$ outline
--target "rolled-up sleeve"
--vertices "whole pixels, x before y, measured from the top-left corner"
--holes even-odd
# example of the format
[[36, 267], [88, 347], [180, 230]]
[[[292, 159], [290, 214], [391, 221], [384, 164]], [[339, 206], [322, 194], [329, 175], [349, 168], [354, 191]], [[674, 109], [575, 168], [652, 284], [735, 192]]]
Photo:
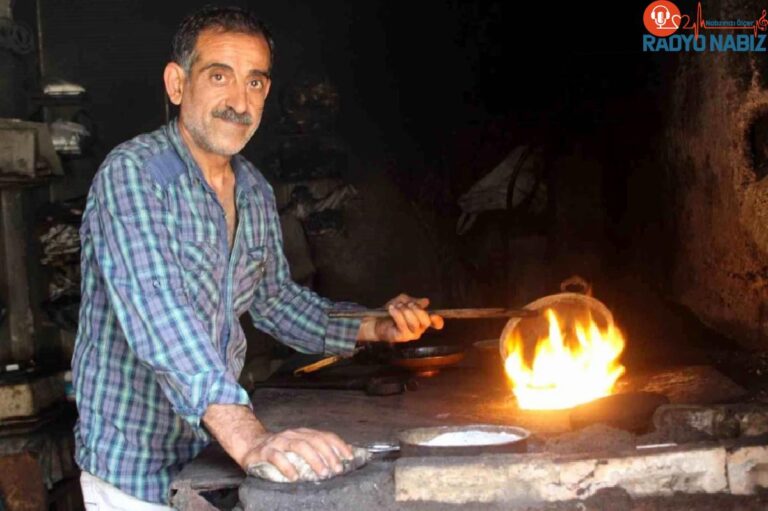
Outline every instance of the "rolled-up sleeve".
[[281, 228], [272, 189], [265, 182], [262, 192], [265, 198], [267, 215], [267, 257], [264, 276], [256, 290], [255, 299], [250, 309], [250, 313], [255, 326], [290, 346], [303, 353], [321, 353], [347, 355], [354, 351], [361, 320], [348, 318], [330, 318], [327, 312], [331, 309], [362, 309], [362, 306], [348, 302], [333, 302], [292, 281], [288, 264], [284, 254]]
[[128, 157], [113, 157], [103, 166], [94, 183], [92, 193], [96, 194], [92, 213], [88, 218], [96, 259], [107, 290], [107, 294], [129, 346], [138, 358], [155, 372], [159, 386], [177, 414], [191, 424], [201, 436], [205, 434], [199, 423], [209, 404], [237, 404], [251, 406], [248, 396], [228, 370], [209, 333], [188, 302], [184, 287], [183, 269], [173, 249], [175, 241], [168, 231], [163, 203], [163, 189]]

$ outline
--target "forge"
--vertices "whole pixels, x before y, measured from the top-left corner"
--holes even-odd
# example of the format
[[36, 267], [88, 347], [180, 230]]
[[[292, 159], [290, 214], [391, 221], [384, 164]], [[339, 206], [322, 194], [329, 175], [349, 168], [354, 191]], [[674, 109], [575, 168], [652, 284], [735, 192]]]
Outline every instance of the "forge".
[[[768, 483], [768, 404], [711, 365], [682, 365], [625, 371], [603, 396], [570, 406], [523, 406], [505, 362], [510, 354], [504, 350], [510, 329], [506, 328], [500, 341], [474, 343], [459, 362], [422, 377], [402, 372], [370, 354], [297, 378], [287, 369], [255, 390], [252, 396], [256, 414], [277, 429], [303, 426], [334, 431], [353, 444], [372, 448], [374, 458], [359, 471], [320, 483], [279, 484], [243, 476], [242, 472], [216, 447], [204, 452], [181, 472], [173, 484], [174, 502], [180, 509], [220, 509], [234, 506], [245, 511], [264, 509], [341, 509], [427, 510], [444, 509], [567, 510], [576, 509], [605, 510], [764, 509], [768, 500], [762, 490]], [[348, 382], [382, 376], [405, 379], [407, 385], [392, 395], [371, 395], [363, 384], [354, 389]], [[441, 445], [447, 434], [462, 433], [476, 443]], [[491, 434], [508, 436], [499, 440], [477, 440]], [[614, 356], [606, 367], [616, 369]]]

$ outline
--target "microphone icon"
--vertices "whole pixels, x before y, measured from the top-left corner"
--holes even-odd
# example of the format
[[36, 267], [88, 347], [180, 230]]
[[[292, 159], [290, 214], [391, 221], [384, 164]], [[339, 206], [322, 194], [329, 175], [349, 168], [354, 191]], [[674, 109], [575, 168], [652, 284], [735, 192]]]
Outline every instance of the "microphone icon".
[[662, 5], [658, 5], [651, 11], [651, 17], [656, 25], [657, 25], [658, 29], [662, 29], [667, 22], [671, 18], [671, 14], [669, 10], [666, 6]]
[[674, 33], [680, 28], [682, 17], [678, 6], [669, 0], [654, 0], [648, 5], [643, 13], [643, 24], [648, 32], [655, 37], [666, 37]]

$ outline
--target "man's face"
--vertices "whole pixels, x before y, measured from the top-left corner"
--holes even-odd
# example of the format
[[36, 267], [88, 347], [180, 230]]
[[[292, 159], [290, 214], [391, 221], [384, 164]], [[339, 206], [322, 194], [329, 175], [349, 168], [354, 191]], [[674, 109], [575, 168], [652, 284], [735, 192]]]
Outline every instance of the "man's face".
[[207, 152], [223, 156], [231, 156], [240, 152], [258, 128], [270, 85], [269, 75], [270, 63], [269, 47], [264, 37], [239, 33], [221, 32], [214, 29], [201, 31], [196, 44], [195, 58], [184, 82], [180, 105], [180, 120], [197, 145]]

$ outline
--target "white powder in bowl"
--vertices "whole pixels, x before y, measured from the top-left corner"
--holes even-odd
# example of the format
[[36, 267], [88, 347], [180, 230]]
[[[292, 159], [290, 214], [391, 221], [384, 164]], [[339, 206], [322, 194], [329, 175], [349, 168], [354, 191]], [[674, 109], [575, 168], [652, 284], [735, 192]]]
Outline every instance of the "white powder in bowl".
[[443, 433], [420, 445], [429, 446], [447, 447], [460, 446], [472, 446], [495, 445], [512, 442], [523, 438], [519, 435], [505, 432], [492, 432], [474, 430], [460, 431]]

